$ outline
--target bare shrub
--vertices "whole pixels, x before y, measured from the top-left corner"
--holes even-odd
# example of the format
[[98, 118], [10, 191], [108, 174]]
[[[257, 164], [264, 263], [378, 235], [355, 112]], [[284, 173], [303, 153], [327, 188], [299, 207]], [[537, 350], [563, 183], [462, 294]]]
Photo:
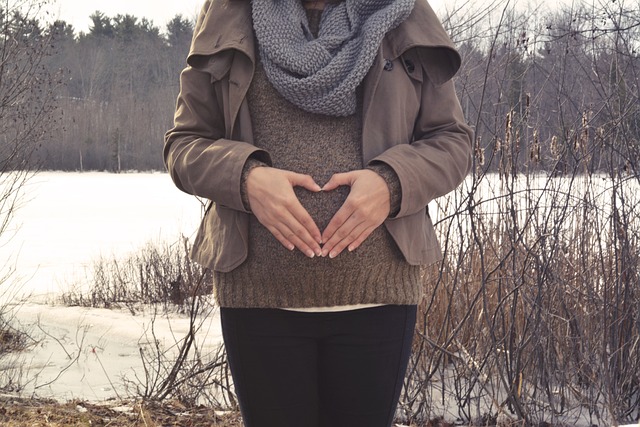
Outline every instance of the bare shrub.
[[[40, 1], [20, 0], [3, 2], [0, 6], [0, 245], [4, 245], [13, 237], [15, 230], [12, 223], [16, 211], [23, 202], [23, 190], [34, 169], [32, 161], [35, 152], [45, 138], [47, 133], [57, 125], [54, 90], [60, 83], [60, 77], [45, 68], [45, 59], [51, 55], [50, 35], [42, 31], [35, 18], [45, 3]], [[2, 260], [0, 266], [0, 358], [3, 364], [0, 374], [0, 389], [12, 391], [21, 388], [19, 380], [23, 375], [10, 360], [15, 353], [33, 343], [26, 332], [15, 328], [13, 318], [15, 311], [19, 305], [16, 301], [19, 290], [19, 282], [10, 260]]]
[[142, 249], [122, 259], [115, 257], [109, 259], [102, 257], [94, 263], [88, 275], [89, 286], [88, 290], [76, 289], [62, 293], [61, 300], [63, 304], [106, 308], [125, 307], [134, 312], [139, 304], [164, 304], [166, 308], [178, 307], [184, 311], [188, 309], [192, 296], [211, 294], [211, 283], [207, 272], [189, 260], [190, 245], [188, 239], [183, 237], [180, 241], [172, 244], [150, 242]]
[[22, 391], [28, 381], [22, 368], [22, 352], [35, 344], [31, 336], [30, 331], [15, 327], [14, 322], [15, 307], [6, 302], [0, 305], [0, 392], [9, 393], [13, 393]]
[[203, 322], [208, 316], [212, 316], [217, 308], [204, 296], [193, 296], [189, 310], [190, 329], [184, 337], [176, 337], [175, 343], [164, 347], [155, 334], [155, 319], [151, 324], [142, 340], [147, 344], [140, 346], [140, 353], [144, 366], [144, 372], [128, 382], [128, 386], [135, 391], [135, 395], [150, 401], [176, 400], [188, 407], [204, 404], [217, 409], [237, 409], [237, 403], [232, 387], [231, 376], [223, 344], [219, 344], [214, 351], [203, 350], [208, 338], [207, 331], [203, 329]]
[[0, 357], [6, 354], [23, 350], [28, 346], [29, 342], [27, 335], [22, 331], [17, 330], [10, 324], [0, 324]]
[[[237, 404], [232, 390], [230, 374], [223, 345], [219, 345], [213, 351], [207, 344], [208, 331], [202, 328], [206, 319], [214, 315], [217, 308], [212, 302], [210, 273], [189, 261], [190, 243], [185, 237], [175, 244], [149, 243], [140, 250], [124, 258], [100, 259], [94, 264], [90, 277], [91, 285], [87, 291], [75, 290], [64, 293], [60, 300], [65, 304], [107, 308], [128, 308], [132, 313], [151, 310], [152, 319], [140, 341], [140, 354], [144, 370], [124, 379], [127, 391], [144, 400], [160, 402], [168, 400], [175, 400], [188, 407], [204, 404], [220, 409], [235, 408]], [[189, 315], [189, 329], [185, 336], [174, 336], [172, 342], [166, 342], [158, 336], [156, 327], [159, 319], [165, 316], [169, 324], [177, 312]]]
[[[402, 407], [412, 420], [444, 413], [470, 421], [490, 414], [494, 418], [502, 412], [529, 423], [577, 420], [588, 422], [632, 421], [640, 416], [640, 277], [638, 270], [640, 249], [639, 184], [635, 177], [591, 175], [557, 178], [537, 174], [512, 177], [485, 176], [486, 183], [467, 199], [469, 215], [446, 218], [438, 226], [446, 245], [446, 258], [439, 268], [428, 273], [430, 285], [424, 302]], [[483, 189], [492, 183], [499, 185], [488, 196]]]
[[[468, 118], [476, 123], [475, 172], [458, 191], [437, 201], [434, 214], [445, 253], [444, 262], [427, 272], [428, 287], [399, 413], [401, 419], [418, 422], [440, 415], [476, 425], [498, 425], [511, 422], [521, 425], [582, 425], [636, 422], [640, 417], [640, 181], [637, 167], [639, 94], [637, 44], [638, 12], [622, 2], [575, 8], [545, 16], [532, 12], [521, 15], [505, 9], [497, 26], [487, 29], [486, 51], [463, 48], [467, 61], [458, 83]], [[595, 27], [594, 16], [606, 16]]]

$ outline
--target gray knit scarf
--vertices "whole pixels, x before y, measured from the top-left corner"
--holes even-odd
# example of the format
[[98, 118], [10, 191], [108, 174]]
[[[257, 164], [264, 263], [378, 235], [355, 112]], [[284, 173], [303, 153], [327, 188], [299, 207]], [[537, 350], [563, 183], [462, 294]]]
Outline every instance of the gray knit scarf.
[[314, 38], [309, 29], [306, 13], [300, 0], [252, 0], [253, 24], [262, 61], [269, 81], [283, 97], [305, 111], [334, 116], [347, 116], [353, 114], [356, 108], [356, 89], [370, 69], [382, 40], [386, 33], [396, 27], [406, 19], [412, 11], [415, 0], [348, 0], [335, 4], [327, 4], [322, 15], [318, 37]]

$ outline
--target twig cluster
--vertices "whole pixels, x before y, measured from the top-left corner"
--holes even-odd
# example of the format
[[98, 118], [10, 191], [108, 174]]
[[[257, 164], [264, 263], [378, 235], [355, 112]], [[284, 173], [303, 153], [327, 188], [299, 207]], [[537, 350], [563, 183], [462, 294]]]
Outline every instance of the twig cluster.
[[[462, 43], [467, 60], [459, 81], [462, 103], [477, 132], [473, 174], [457, 192], [438, 201], [431, 213], [439, 219], [437, 228], [444, 246], [444, 262], [425, 273], [428, 288], [401, 407], [402, 417], [418, 421], [444, 413], [451, 418], [482, 426], [515, 422], [529, 425], [544, 423], [582, 425], [637, 421], [640, 417], [640, 175], [638, 171], [639, 136], [640, 62], [637, 52], [637, 26], [623, 23], [638, 22], [639, 14], [621, 1], [587, 9], [584, 5], [548, 16], [541, 27], [539, 13], [528, 20], [506, 7], [498, 11], [498, 24], [487, 33], [485, 53]], [[457, 34], [471, 36], [477, 28], [468, 27]]]
[[135, 314], [139, 304], [163, 304], [167, 309], [177, 307], [186, 312], [192, 307], [194, 296], [211, 294], [211, 284], [208, 272], [189, 260], [189, 241], [183, 237], [180, 241], [170, 244], [159, 244], [149, 243], [142, 249], [122, 259], [102, 257], [95, 262], [87, 277], [90, 286], [86, 290], [79, 286], [62, 294], [61, 301], [66, 305], [108, 308], [125, 307]]

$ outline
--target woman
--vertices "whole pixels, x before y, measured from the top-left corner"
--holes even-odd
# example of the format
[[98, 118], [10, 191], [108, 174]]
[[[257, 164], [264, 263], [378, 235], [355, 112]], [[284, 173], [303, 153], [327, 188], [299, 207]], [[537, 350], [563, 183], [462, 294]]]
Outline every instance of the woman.
[[455, 189], [470, 169], [471, 131], [466, 125], [451, 80], [460, 66], [460, 58], [426, 0], [347, 0], [339, 2], [288, 0], [207, 0], [197, 22], [178, 97], [174, 128], [166, 134], [164, 160], [176, 185], [184, 191], [211, 200], [193, 246], [192, 258], [214, 272], [214, 293], [220, 306], [224, 339], [245, 427], [388, 426], [392, 423], [410, 353], [417, 306], [423, 290], [421, 267], [437, 261], [441, 255], [427, 208], [428, 202]]

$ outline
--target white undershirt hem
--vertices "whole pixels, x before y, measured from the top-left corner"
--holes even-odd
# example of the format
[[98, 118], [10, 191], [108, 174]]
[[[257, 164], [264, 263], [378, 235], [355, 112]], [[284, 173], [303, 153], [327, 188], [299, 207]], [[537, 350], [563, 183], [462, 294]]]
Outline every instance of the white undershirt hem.
[[385, 305], [386, 304], [357, 304], [353, 305], [346, 305], [336, 306], [320, 307], [298, 308], [281, 308], [284, 310], [302, 312], [316, 313], [329, 312], [338, 312], [356, 310], [369, 308], [378, 307]]

